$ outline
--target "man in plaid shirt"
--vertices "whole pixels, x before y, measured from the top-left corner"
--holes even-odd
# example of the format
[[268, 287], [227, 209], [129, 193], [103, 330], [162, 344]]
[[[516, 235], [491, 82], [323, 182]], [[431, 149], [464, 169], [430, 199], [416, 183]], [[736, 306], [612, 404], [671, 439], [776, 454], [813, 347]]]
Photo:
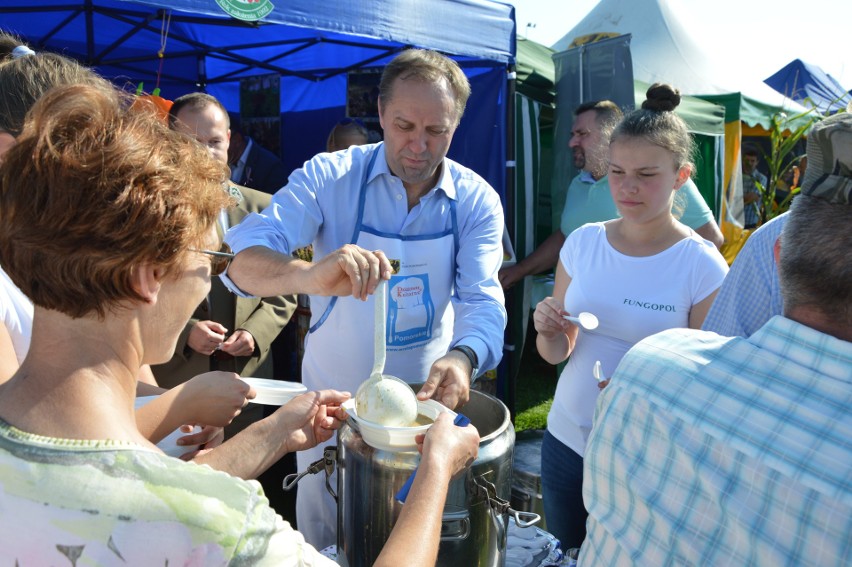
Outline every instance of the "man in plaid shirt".
[[785, 315], [773, 317], [751, 336], [728, 338], [704, 331], [671, 329], [640, 342], [626, 355], [599, 400], [585, 461], [584, 501], [590, 515], [578, 565], [837, 566], [852, 564], [852, 344], [852, 205], [852, 113], [840, 113], [815, 126], [808, 140], [809, 166], [801, 193], [794, 203], [776, 251]]

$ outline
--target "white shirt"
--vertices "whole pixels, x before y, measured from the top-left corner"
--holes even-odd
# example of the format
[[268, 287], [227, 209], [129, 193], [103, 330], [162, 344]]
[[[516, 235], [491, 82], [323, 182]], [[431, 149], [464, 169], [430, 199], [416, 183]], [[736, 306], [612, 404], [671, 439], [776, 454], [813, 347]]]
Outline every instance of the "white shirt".
[[5, 326], [11, 337], [18, 364], [22, 363], [29, 349], [32, 331], [33, 311], [33, 305], [30, 301], [11, 280], [7, 274], [0, 267], [0, 320]]
[[[271, 206], [260, 214], [251, 214], [228, 232], [225, 239], [236, 253], [252, 246], [263, 246], [285, 254], [313, 243], [314, 258], [318, 259], [352, 241], [355, 234], [359, 191], [372, 151], [380, 152], [367, 178], [367, 183], [378, 185], [366, 205], [363, 217], [365, 224], [390, 234], [413, 235], [436, 233], [451, 227], [448, 199], [456, 200], [459, 241], [452, 303], [455, 315], [452, 343], [461, 342], [473, 348], [483, 369], [495, 368], [501, 359], [506, 318], [503, 292], [496, 275], [502, 263], [503, 210], [498, 194], [478, 174], [445, 157], [437, 185], [409, 211], [406, 191], [400, 179], [390, 172], [384, 154], [384, 144], [352, 146], [341, 152], [319, 154], [291, 174], [288, 184], [273, 196]], [[330, 298], [312, 297], [312, 311], [323, 313]], [[222, 278], [226, 285], [237, 294], [246, 296], [225, 274]]]
[[720, 287], [729, 267], [715, 246], [694, 233], [658, 254], [643, 257], [627, 256], [613, 248], [606, 237], [605, 223], [591, 223], [583, 226], [570, 234], [560, 253], [560, 261], [572, 279], [564, 299], [564, 308], [571, 314], [587, 311], [597, 315], [600, 325], [592, 332], [581, 328], [573, 351], [559, 379], [555, 396], [548, 418], [548, 429], [557, 439], [582, 456], [591, 427], [595, 403], [600, 392], [592, 371], [596, 361], [600, 359], [604, 377], [612, 376], [622, 357], [635, 343], [648, 336], [669, 328], [688, 327], [690, 309]]

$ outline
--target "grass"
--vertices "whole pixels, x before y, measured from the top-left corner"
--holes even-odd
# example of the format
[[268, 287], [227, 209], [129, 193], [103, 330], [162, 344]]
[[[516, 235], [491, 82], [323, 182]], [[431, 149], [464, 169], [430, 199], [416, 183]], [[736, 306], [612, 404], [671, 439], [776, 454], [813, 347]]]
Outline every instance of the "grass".
[[534, 339], [535, 335], [533, 329], [532, 334], [528, 334], [515, 387], [515, 431], [521, 431], [531, 429], [545, 429], [547, 416], [551, 406], [556, 387], [558, 375], [556, 367], [544, 361], [536, 352]]

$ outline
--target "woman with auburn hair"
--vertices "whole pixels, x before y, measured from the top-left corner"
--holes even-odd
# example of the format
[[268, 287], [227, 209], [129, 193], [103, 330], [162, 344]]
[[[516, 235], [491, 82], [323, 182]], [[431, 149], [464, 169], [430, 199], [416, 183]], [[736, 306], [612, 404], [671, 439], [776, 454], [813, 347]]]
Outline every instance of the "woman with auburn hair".
[[[208, 564], [335, 565], [312, 548], [270, 508], [258, 484], [164, 455], [137, 430], [133, 408], [137, 375], [142, 365], [168, 360], [189, 314], [208, 291], [211, 277], [224, 271], [232, 255], [221, 248], [214, 224], [229, 198], [222, 188], [228, 173], [197, 142], [172, 131], [148, 114], [130, 111], [123, 94], [104, 85], [70, 85], [53, 89], [35, 103], [21, 132], [0, 166], [0, 261], [11, 279], [35, 303], [31, 348], [17, 372], [0, 387], [0, 471], [0, 521], [0, 559], [9, 564], [114, 564], [151, 565]], [[449, 479], [475, 457], [479, 441], [474, 427], [458, 428], [444, 415], [422, 440], [423, 458], [410, 497], [378, 563], [391, 565], [424, 547], [422, 532], [424, 521], [438, 534]], [[345, 414], [339, 406], [349, 394], [328, 390], [300, 395], [254, 427], [276, 442], [272, 451], [256, 450], [245, 459], [267, 461], [329, 439]], [[212, 453], [233, 445], [248, 429]], [[425, 547], [437, 551], [437, 535]]]
[[[223, 426], [228, 424], [254, 394], [247, 384], [238, 380], [236, 374], [221, 372], [201, 374], [162, 395], [164, 390], [157, 387], [148, 366], [144, 364], [138, 377], [137, 395], [146, 397], [137, 400], [137, 424], [143, 434], [153, 441], [158, 442], [174, 431], [162, 444], [172, 453], [188, 458], [197, 455], [198, 446], [208, 450], [219, 445], [223, 438]], [[48, 52], [35, 52], [14, 36], [0, 32], [0, 122], [0, 162], [22, 132], [26, 115], [38, 99], [53, 87], [73, 84], [112, 88], [107, 82], [89, 69], [66, 57]], [[32, 329], [33, 304], [11, 280], [0, 265], [0, 383], [10, 378], [18, 368], [28, 353]], [[186, 424], [204, 425], [202, 431], [182, 436], [176, 429]]]

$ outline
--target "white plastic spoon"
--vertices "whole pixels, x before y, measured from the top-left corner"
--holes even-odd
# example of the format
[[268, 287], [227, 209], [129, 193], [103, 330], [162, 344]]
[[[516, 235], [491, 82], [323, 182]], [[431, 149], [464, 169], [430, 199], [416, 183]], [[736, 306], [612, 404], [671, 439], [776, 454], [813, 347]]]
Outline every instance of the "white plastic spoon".
[[598, 359], [593, 368], [593, 375], [595, 379], [599, 382], [603, 381], [605, 379], [602, 374], [601, 363]]
[[418, 411], [417, 401], [414, 391], [403, 381], [390, 376], [382, 377], [386, 359], [386, 323], [388, 282], [382, 281], [375, 293], [374, 363], [370, 376], [358, 388], [355, 398], [357, 417], [382, 425], [398, 427], [409, 426], [416, 420]]
[[596, 316], [587, 312], [582, 312], [576, 317], [567, 315], [563, 315], [564, 319], [579, 325], [588, 330], [593, 330], [597, 328], [599, 324], [599, 322]]

